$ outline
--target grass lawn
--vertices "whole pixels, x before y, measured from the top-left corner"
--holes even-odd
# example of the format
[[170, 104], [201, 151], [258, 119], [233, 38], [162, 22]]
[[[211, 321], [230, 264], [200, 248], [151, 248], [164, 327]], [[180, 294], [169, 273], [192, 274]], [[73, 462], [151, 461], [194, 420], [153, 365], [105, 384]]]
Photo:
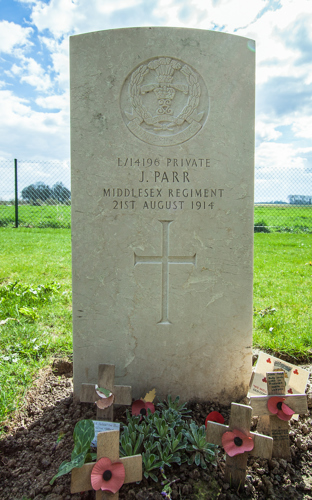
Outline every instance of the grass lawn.
[[[71, 206], [63, 205], [44, 205], [40, 206], [24, 205], [20, 205], [18, 208], [18, 221], [19, 227], [38, 228], [70, 228], [71, 222]], [[4, 227], [8, 226], [11, 227], [15, 225], [15, 208], [13, 205], [5, 204], [0, 204], [0, 227]]]
[[312, 234], [280, 234], [276, 233], [266, 234], [256, 233], [255, 237], [254, 256], [254, 325], [253, 342], [254, 346], [265, 350], [270, 349], [276, 352], [286, 353], [302, 358], [306, 356], [312, 358], [312, 317], [311, 313], [312, 291]]
[[38, 370], [50, 361], [51, 357], [62, 353], [72, 355], [71, 295], [71, 239], [69, 230], [53, 229], [0, 229], [0, 397], [0, 422], [23, 401], [23, 396]]
[[274, 232], [301, 233], [312, 233], [312, 205], [308, 205], [270, 204], [260, 204], [256, 205], [255, 204], [254, 215], [255, 226], [259, 225], [262, 226], [269, 226], [270, 230]]
[[[50, 362], [52, 356], [72, 354], [71, 325], [71, 248], [70, 229], [20, 229], [2, 228], [0, 234], [0, 423], [23, 402], [23, 396], [39, 368]], [[254, 346], [264, 350], [270, 349], [276, 353], [281, 352], [296, 356], [300, 359], [312, 358], [312, 317], [310, 310], [312, 299], [312, 234], [255, 233], [254, 293]]]

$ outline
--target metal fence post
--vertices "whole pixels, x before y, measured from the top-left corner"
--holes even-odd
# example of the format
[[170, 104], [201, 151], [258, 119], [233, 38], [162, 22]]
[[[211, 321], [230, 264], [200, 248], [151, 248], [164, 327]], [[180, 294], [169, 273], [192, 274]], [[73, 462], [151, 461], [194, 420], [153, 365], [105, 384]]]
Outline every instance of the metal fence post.
[[18, 184], [17, 165], [17, 159], [14, 159], [15, 175], [15, 228], [18, 228]]

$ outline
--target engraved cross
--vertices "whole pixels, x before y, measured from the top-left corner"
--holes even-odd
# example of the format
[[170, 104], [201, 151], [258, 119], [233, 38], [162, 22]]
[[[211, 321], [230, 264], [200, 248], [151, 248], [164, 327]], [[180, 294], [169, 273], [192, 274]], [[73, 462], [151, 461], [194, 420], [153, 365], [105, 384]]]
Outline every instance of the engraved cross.
[[141, 264], [161, 264], [162, 268], [162, 316], [158, 324], [171, 324], [169, 317], [169, 264], [189, 264], [196, 265], [196, 253], [192, 256], [169, 256], [169, 227], [172, 221], [159, 221], [162, 225], [162, 256], [140, 256], [134, 253], [134, 265]]

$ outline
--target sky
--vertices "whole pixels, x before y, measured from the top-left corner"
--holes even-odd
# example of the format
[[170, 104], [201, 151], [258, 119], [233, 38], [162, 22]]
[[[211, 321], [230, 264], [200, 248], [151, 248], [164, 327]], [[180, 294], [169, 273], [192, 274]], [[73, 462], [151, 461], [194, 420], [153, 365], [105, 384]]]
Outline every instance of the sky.
[[12, 176], [12, 160], [17, 157], [23, 176], [20, 188], [32, 182], [43, 181], [50, 185], [59, 180], [69, 187], [70, 130], [69, 125], [69, 36], [99, 30], [139, 26], [185, 27], [219, 31], [246, 37], [256, 40], [256, 117], [255, 158], [256, 176], [255, 201], [286, 201], [289, 194], [312, 195], [312, 0], [0, 0], [0, 199], [7, 199], [11, 190], [5, 180]]

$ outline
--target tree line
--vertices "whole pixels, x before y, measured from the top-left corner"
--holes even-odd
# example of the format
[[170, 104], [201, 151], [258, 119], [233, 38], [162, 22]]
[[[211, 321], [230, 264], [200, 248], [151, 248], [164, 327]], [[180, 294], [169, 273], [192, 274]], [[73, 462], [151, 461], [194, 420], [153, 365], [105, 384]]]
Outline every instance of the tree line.
[[32, 205], [40, 205], [44, 203], [49, 204], [64, 204], [69, 205], [71, 198], [71, 193], [69, 189], [64, 186], [62, 182], [58, 182], [51, 187], [42, 182], [37, 182], [24, 188], [21, 193], [22, 199], [26, 202]]

